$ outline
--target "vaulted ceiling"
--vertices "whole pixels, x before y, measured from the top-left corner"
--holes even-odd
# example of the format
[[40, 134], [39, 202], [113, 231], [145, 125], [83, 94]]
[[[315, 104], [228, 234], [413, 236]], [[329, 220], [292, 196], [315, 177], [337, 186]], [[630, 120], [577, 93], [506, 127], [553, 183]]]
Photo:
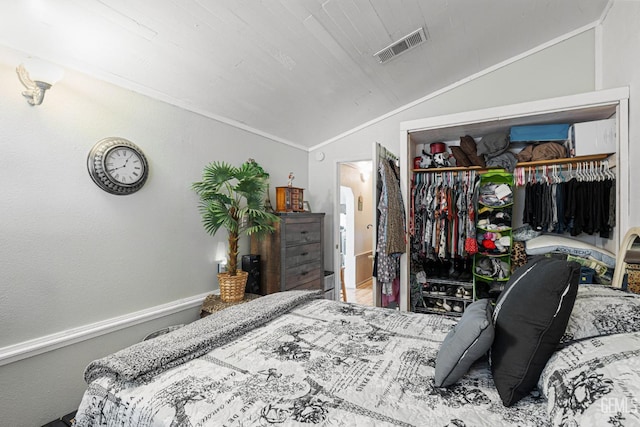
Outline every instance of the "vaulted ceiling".
[[[559, 37], [592, 25], [602, 17], [609, 0], [145, 0], [20, 0], [0, 4], [0, 44], [119, 85], [301, 148], [310, 148], [435, 91]], [[424, 31], [426, 41], [381, 65], [374, 54], [421, 27]]]

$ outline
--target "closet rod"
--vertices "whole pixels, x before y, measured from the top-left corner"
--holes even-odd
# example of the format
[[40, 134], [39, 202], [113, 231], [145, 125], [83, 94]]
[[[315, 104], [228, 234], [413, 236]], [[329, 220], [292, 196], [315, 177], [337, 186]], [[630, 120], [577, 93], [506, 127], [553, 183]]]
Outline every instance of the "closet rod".
[[436, 175], [446, 173], [461, 174], [472, 173], [470, 172], [476, 173], [480, 171], [484, 171], [487, 172], [493, 170], [499, 170], [498, 168], [494, 169], [487, 169], [485, 168], [481, 169], [478, 167], [450, 168], [444, 167], [442, 168], [420, 169], [413, 170], [416, 173], [430, 175]]
[[400, 159], [385, 147], [379, 143], [378, 144], [378, 151], [379, 155], [383, 158], [390, 159], [397, 161]]
[[518, 162], [516, 167], [542, 166], [546, 165], [563, 164], [574, 164], [592, 161], [606, 160], [611, 154], [607, 153], [602, 153], [604, 154], [599, 154], [583, 156], [579, 156], [567, 158], [544, 160], [525, 162]]

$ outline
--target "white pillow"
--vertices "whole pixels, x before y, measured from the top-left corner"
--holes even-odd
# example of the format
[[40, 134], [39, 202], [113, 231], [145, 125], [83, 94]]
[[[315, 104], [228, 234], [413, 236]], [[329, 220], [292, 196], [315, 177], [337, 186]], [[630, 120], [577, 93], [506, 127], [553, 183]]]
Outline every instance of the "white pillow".
[[525, 242], [527, 255], [540, 255], [553, 252], [558, 252], [588, 258], [590, 257], [605, 264], [607, 267], [614, 268], [616, 263], [615, 255], [609, 251], [581, 241], [557, 235], [549, 234], [544, 234], [531, 239]]
[[552, 425], [590, 427], [599, 427], [607, 425], [640, 426], [640, 417], [639, 404], [637, 399], [640, 394], [640, 332], [596, 337], [575, 343], [555, 353], [549, 360], [538, 381], [538, 388], [548, 400], [547, 409]]

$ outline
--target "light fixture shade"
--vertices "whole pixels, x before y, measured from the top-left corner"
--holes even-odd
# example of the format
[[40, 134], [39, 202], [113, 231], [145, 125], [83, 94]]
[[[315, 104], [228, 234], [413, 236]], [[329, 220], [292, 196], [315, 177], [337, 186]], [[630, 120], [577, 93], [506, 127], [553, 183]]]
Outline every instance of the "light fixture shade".
[[52, 87], [52, 85], [61, 79], [64, 73], [62, 69], [48, 62], [33, 58], [29, 58], [25, 63], [19, 65], [16, 70], [20, 81], [27, 90], [22, 92], [22, 94], [30, 105], [40, 105], [43, 101], [45, 92]]
[[29, 58], [24, 61], [24, 66], [28, 72], [30, 77], [33, 81], [37, 81], [47, 83], [53, 85], [62, 79], [64, 75], [64, 70], [61, 68], [49, 62], [35, 58]]
[[216, 260], [220, 262], [225, 262], [226, 264], [227, 256], [227, 244], [223, 241], [219, 241], [218, 243], [217, 241], [216, 252]]

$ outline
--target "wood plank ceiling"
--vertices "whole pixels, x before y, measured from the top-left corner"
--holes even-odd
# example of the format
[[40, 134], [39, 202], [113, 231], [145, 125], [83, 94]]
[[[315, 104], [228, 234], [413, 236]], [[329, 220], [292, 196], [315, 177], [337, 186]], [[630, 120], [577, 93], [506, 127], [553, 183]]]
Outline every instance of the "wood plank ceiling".
[[[346, 131], [462, 79], [551, 40], [597, 22], [609, 0], [325, 0], [57, 0], [4, 1], [0, 8], [0, 44], [72, 68], [145, 94], [305, 149], [320, 144]], [[372, 54], [422, 26], [428, 40], [416, 48], [381, 65]]]

